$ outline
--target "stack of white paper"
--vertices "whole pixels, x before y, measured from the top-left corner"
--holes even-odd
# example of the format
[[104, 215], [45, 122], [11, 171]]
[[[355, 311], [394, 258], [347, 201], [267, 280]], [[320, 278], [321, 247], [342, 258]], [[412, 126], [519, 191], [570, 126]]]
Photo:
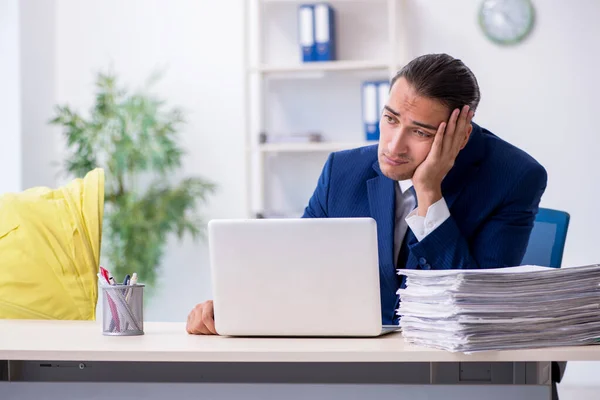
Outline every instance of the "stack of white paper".
[[399, 270], [398, 274], [406, 276], [406, 289], [399, 289], [400, 305], [397, 311], [404, 338], [415, 344], [434, 347], [450, 351], [469, 352], [504, 349], [532, 348], [600, 343], [600, 264], [562, 269], [532, 266], [478, 270]]

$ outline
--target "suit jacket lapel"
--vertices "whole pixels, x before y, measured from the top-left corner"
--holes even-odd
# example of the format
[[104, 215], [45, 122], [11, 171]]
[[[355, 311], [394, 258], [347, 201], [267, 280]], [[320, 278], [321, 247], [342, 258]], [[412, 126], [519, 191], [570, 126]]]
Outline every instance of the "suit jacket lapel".
[[367, 181], [368, 194], [370, 213], [377, 223], [377, 232], [379, 245], [379, 249], [378, 253], [380, 264], [384, 269], [385, 275], [387, 279], [394, 278], [396, 274], [393, 253], [393, 245], [395, 214], [395, 186], [396, 182], [386, 177], [382, 174], [376, 161], [373, 165], [373, 169], [378, 172], [377, 176]]

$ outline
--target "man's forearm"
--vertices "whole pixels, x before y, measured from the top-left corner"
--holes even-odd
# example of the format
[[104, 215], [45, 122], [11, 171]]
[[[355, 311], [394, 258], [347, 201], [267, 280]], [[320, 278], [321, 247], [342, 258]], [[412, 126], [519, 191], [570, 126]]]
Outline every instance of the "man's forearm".
[[433, 189], [423, 189], [415, 190], [417, 198], [418, 206], [417, 215], [424, 217], [426, 216], [430, 206], [442, 199], [441, 187]]

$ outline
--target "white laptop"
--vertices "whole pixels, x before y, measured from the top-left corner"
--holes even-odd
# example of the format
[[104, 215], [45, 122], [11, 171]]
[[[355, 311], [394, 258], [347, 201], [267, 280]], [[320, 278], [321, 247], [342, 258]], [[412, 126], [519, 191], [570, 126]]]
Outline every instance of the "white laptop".
[[208, 233], [216, 330], [220, 335], [237, 336], [376, 336], [399, 329], [399, 326], [382, 326], [376, 221], [371, 218], [326, 218], [322, 219], [279, 219], [211, 220], [208, 225]]

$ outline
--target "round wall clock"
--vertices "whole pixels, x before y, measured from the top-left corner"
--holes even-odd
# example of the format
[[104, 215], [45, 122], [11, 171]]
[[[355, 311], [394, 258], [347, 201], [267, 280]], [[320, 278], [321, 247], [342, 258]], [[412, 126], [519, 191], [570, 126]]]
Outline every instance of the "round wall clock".
[[493, 42], [504, 45], [515, 44], [521, 42], [532, 30], [534, 23], [534, 16], [535, 12], [531, 0], [483, 0], [480, 7], [479, 14], [479, 23], [486, 36]]

